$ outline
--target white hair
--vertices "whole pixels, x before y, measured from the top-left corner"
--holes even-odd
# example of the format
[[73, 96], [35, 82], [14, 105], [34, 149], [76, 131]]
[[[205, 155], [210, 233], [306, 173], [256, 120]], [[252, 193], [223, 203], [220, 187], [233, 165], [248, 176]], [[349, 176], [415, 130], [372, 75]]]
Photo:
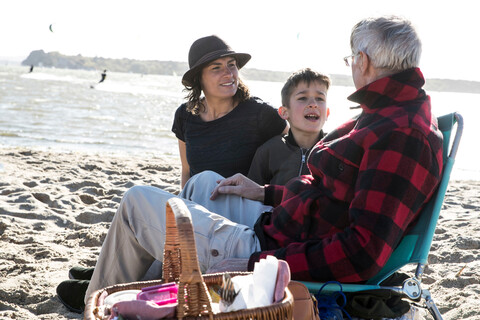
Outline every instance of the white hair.
[[351, 48], [353, 53], [357, 54], [361, 51], [367, 54], [375, 68], [386, 69], [395, 72], [399, 72], [414, 67], [418, 67], [422, 50], [421, 43], [416, 31], [411, 22], [403, 18], [395, 16], [386, 16], [382, 17], [365, 19], [359, 22], [353, 27], [350, 39]]

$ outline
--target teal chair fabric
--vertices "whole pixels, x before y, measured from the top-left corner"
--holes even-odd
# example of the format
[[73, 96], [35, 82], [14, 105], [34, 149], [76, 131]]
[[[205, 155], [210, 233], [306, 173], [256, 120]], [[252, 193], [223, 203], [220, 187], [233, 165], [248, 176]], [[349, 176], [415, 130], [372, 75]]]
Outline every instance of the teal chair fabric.
[[[438, 189], [432, 198], [422, 211], [416, 224], [404, 237], [380, 272], [364, 284], [342, 284], [343, 292], [355, 292], [374, 289], [390, 289], [402, 293], [406, 297], [416, 301], [423, 299], [427, 307], [434, 318], [438, 320], [442, 318], [428, 291], [421, 288], [421, 279], [428, 257], [434, 234], [455, 159], [463, 130], [463, 120], [460, 114], [456, 113], [451, 113], [438, 118], [439, 128], [443, 134], [444, 140], [444, 151], [443, 155], [444, 161], [444, 168], [441, 180]], [[401, 268], [409, 264], [417, 264], [416, 275], [405, 281], [402, 287], [387, 287], [381, 286], [382, 282]], [[316, 293], [322, 287], [323, 283], [311, 282], [303, 282], [312, 293]], [[339, 290], [337, 285], [327, 285], [321, 292]], [[454, 140], [450, 139], [454, 133]]]

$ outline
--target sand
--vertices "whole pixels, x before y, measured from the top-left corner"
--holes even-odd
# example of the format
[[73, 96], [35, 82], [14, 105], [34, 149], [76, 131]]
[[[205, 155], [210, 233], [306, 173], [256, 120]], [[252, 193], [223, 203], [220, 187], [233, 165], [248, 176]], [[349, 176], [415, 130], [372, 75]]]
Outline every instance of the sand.
[[[93, 266], [113, 216], [124, 192], [134, 185], [152, 185], [174, 193], [179, 193], [179, 161], [163, 158], [122, 157], [113, 155], [72, 152], [61, 153], [12, 148], [0, 150], [0, 319], [82, 319], [83, 315], [70, 312], [61, 304], [56, 296], [55, 287], [67, 277], [68, 269], [74, 265]], [[445, 319], [480, 319], [480, 220], [479, 181], [451, 181], [448, 190], [423, 281], [430, 290]]]

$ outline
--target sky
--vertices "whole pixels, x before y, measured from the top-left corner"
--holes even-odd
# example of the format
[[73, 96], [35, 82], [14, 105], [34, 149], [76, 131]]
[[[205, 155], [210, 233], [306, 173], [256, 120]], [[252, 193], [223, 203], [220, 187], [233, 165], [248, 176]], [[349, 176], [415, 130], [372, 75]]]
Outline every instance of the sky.
[[32, 50], [57, 51], [63, 54], [96, 57], [170, 61], [187, 61], [190, 45], [198, 38], [213, 34], [220, 36], [236, 51], [250, 53], [253, 57], [246, 67], [269, 70], [292, 71], [307, 67], [330, 74], [350, 74], [350, 69], [343, 63], [343, 57], [351, 54], [349, 43], [351, 28], [360, 20], [367, 17], [392, 14], [402, 16], [413, 22], [424, 46], [420, 66], [426, 78], [457, 79], [480, 81], [480, 55], [478, 6], [476, 0], [402, 0], [327, 0], [242, 0], [238, 1], [198, 0], [74, 0], [14, 0], [2, 2], [0, 13], [0, 60], [11, 59], [24, 60]]

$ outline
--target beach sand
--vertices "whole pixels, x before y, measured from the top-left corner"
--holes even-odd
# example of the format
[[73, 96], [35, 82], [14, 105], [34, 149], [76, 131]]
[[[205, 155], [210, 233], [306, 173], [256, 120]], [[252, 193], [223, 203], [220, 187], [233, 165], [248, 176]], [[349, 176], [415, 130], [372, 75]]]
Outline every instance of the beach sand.
[[[56, 296], [56, 286], [68, 277], [69, 268], [76, 265], [93, 266], [110, 223], [124, 192], [134, 185], [152, 185], [174, 193], [179, 193], [180, 161], [162, 158], [126, 157], [75, 152], [61, 153], [9, 148], [0, 151], [0, 319], [82, 319], [83, 315], [70, 312], [61, 304]], [[479, 181], [451, 181], [448, 190], [423, 281], [430, 290], [445, 319], [480, 319], [480, 220]]]

